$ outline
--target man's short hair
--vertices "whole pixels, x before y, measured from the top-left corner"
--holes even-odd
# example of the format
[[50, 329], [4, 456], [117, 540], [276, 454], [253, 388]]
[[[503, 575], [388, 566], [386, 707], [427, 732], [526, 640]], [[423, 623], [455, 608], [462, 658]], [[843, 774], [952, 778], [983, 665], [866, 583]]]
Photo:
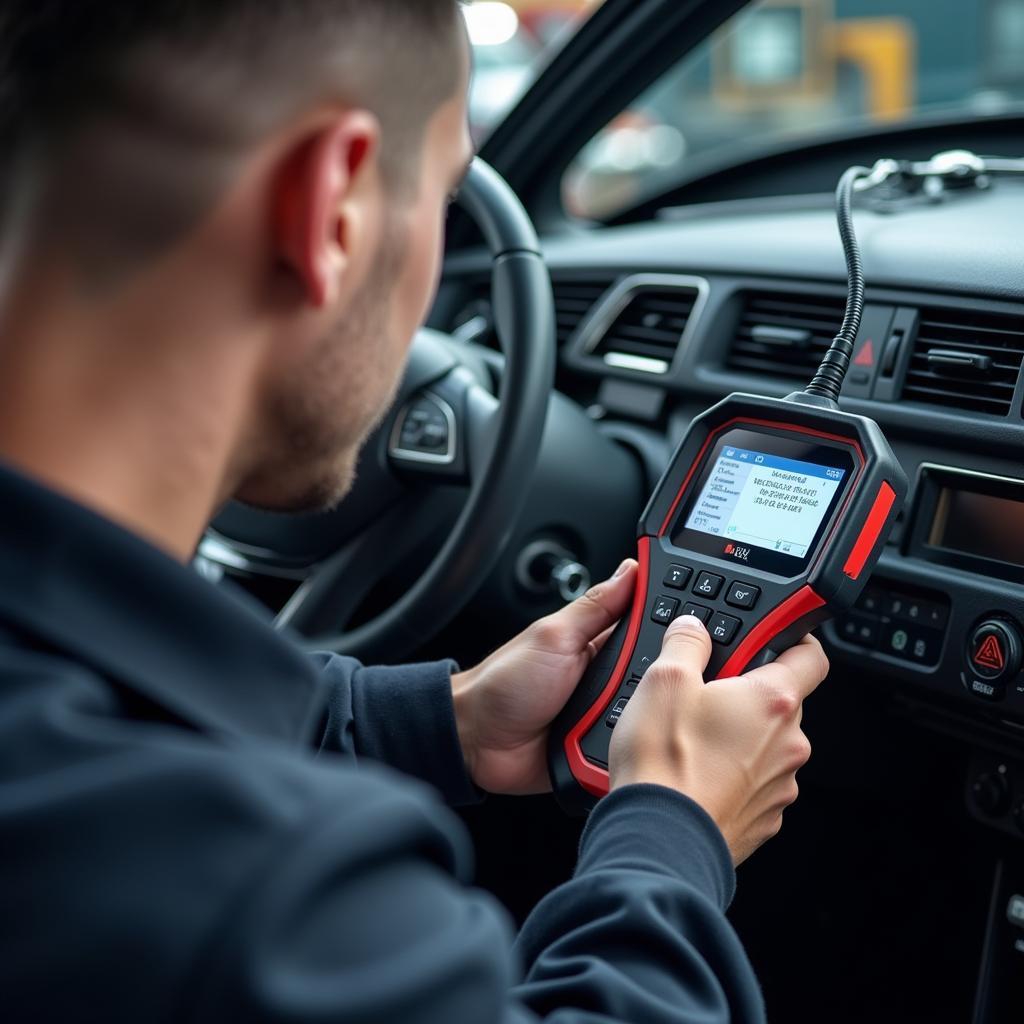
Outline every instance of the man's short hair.
[[416, 183], [424, 128], [438, 107], [453, 95], [458, 81], [458, 0], [3, 0], [0, 12], [0, 187], [8, 208], [15, 192], [15, 171], [28, 165], [48, 221], [73, 243], [76, 232], [89, 239], [89, 260], [95, 260], [98, 233], [124, 258], [138, 256], [172, 240], [212, 203], [244, 154], [305, 107], [332, 102], [371, 109], [382, 122], [382, 169], [390, 188], [399, 189]]

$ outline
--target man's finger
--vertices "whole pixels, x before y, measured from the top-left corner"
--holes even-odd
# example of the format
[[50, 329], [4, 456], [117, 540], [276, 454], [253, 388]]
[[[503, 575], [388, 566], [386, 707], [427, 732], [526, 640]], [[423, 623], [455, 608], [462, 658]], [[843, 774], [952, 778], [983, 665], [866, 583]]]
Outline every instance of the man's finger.
[[829, 668], [828, 660], [818, 640], [810, 635], [780, 655], [776, 661], [745, 674], [743, 678], [752, 683], [775, 689], [784, 689], [794, 693], [801, 702], [817, 688], [827, 675]]
[[584, 596], [553, 615], [550, 619], [564, 635], [572, 637], [575, 646], [582, 649], [616, 623], [629, 610], [636, 586], [638, 564], [629, 558], [619, 568], [612, 578], [591, 588]]
[[695, 616], [687, 615], [676, 619], [669, 625], [663, 638], [662, 651], [657, 664], [668, 665], [680, 673], [688, 681], [703, 681], [703, 674], [711, 655], [712, 645], [710, 637], [703, 623]]

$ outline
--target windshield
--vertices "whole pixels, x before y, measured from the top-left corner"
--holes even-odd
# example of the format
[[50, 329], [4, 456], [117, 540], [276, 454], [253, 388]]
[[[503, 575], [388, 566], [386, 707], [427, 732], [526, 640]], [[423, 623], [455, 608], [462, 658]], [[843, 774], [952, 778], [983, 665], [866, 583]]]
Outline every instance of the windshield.
[[1024, 0], [762, 0], [741, 11], [667, 73], [584, 148], [566, 176], [563, 193], [568, 211], [584, 218], [608, 219], [642, 200], [660, 194], [719, 161], [739, 160], [767, 146], [793, 144], [859, 127], [905, 121], [930, 113], [989, 115], [1019, 107], [1024, 99]]
[[581, 22], [603, 0], [510, 0], [503, 2], [476, 1], [463, 8], [474, 53], [474, 71], [469, 100], [471, 128], [478, 145], [504, 117], [532, 83], [546, 59], [570, 37]]

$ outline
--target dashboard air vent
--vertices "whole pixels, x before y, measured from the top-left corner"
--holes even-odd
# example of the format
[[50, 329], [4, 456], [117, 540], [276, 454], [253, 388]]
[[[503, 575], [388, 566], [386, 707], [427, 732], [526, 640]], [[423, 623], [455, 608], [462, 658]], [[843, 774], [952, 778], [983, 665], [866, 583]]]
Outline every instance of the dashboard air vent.
[[581, 323], [590, 313], [615, 281], [615, 277], [611, 275], [595, 275], [591, 277], [554, 277], [552, 282], [556, 314], [557, 342], [561, 349]]
[[588, 353], [612, 367], [662, 375], [669, 371], [706, 290], [706, 285], [700, 279], [651, 275], [624, 280], [596, 313], [587, 347]]
[[845, 307], [845, 298], [806, 294], [754, 293], [747, 294], [745, 306], [727, 362], [728, 369], [801, 384], [809, 383], [842, 323]]
[[904, 400], [1000, 416], [1008, 415], [1024, 357], [1024, 317], [980, 311], [943, 308], [921, 309], [919, 327], [903, 391]]

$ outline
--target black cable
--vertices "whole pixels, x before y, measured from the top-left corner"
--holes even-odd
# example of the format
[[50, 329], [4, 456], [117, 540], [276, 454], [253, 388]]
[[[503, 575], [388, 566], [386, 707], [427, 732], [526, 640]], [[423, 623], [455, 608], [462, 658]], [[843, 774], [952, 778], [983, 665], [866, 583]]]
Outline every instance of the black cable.
[[848, 274], [848, 298], [843, 322], [811, 383], [804, 390], [804, 394], [813, 395], [837, 403], [851, 360], [855, 341], [859, 331], [863, 312], [865, 284], [861, 256], [852, 220], [852, 202], [855, 183], [870, 173], [865, 167], [851, 167], [842, 176], [836, 190], [836, 206], [839, 231], [844, 251]]

